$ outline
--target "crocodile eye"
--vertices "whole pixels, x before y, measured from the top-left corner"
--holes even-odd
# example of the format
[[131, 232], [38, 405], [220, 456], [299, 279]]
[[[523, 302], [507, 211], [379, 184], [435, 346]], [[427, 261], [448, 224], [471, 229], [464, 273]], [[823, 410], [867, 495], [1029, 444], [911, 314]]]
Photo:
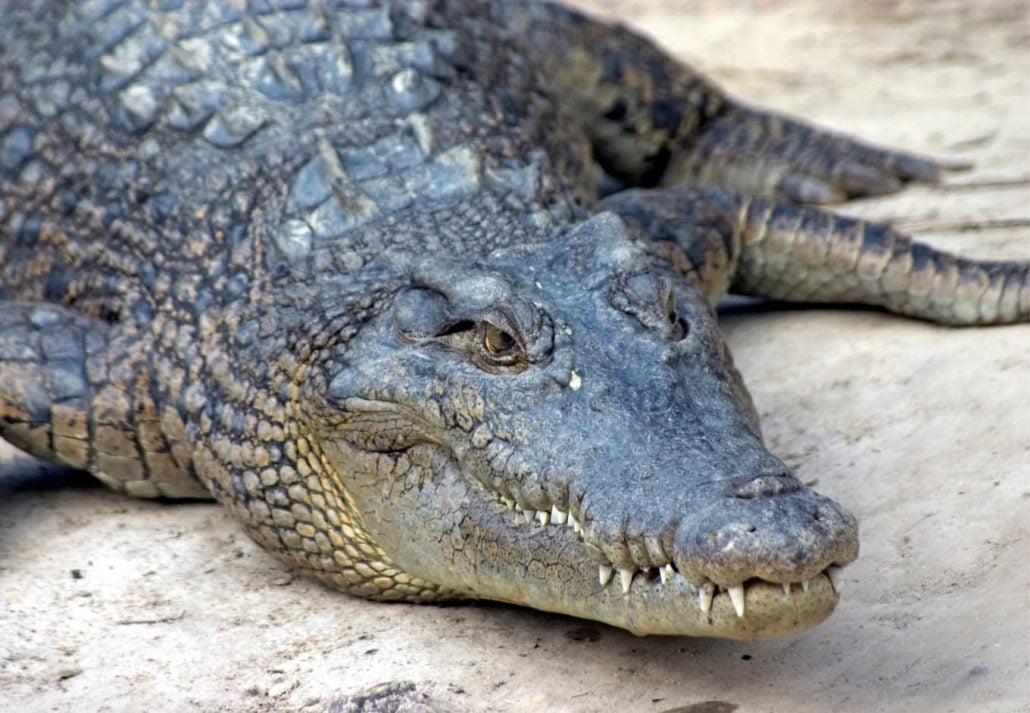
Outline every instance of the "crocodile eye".
[[481, 343], [484, 350], [490, 355], [494, 357], [502, 357], [510, 355], [518, 345], [516, 340], [512, 335], [500, 328], [487, 322], [483, 322], [481, 327], [480, 334]]
[[523, 370], [530, 364], [524, 344], [515, 334], [511, 328], [506, 329], [484, 319], [478, 320], [465, 319], [454, 322], [440, 330], [430, 341], [467, 355], [472, 362], [481, 368], [492, 373], [503, 373]]

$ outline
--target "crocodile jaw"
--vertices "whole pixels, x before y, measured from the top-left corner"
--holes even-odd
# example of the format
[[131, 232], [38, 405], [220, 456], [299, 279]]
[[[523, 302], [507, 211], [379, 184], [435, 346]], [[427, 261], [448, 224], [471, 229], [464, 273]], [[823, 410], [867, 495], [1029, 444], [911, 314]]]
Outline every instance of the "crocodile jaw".
[[[400, 570], [406, 580], [424, 583], [418, 600], [489, 599], [602, 622], [642, 635], [675, 635], [757, 639], [801, 632], [827, 619], [839, 600], [841, 567], [857, 557], [857, 537], [854, 529], [824, 548], [825, 556], [809, 565], [810, 571], [783, 569], [771, 581], [749, 574], [742, 566], [733, 578], [718, 582], [691, 574], [685, 576], [676, 565], [628, 569], [598, 563], [598, 548], [591, 544], [591, 523], [581, 524], [571, 512], [552, 507], [549, 512], [526, 510], [481, 488], [440, 446], [422, 445], [403, 456], [404, 477], [390, 486], [387, 500], [382, 500], [383, 482], [375, 479], [390, 456], [332, 449], [333, 460], [346, 462], [356, 486], [349, 494], [366, 534], [391, 567]], [[369, 472], [369, 482], [352, 476], [359, 472]]]
[[[516, 596], [500, 596], [496, 598], [512, 603], [599, 621], [640, 634], [703, 636], [749, 640], [797, 633], [821, 623], [830, 615], [838, 603], [843, 585], [841, 565], [831, 564], [811, 577], [775, 582], [753, 577], [731, 586], [720, 586], [705, 577], [699, 584], [691, 583], [674, 565], [629, 569], [585, 562], [583, 572], [577, 572], [576, 585], [585, 591], [580, 597], [570, 598], [568, 588], [557, 591], [538, 586], [530, 587]], [[515, 505], [503, 503], [516, 528], [528, 527], [553, 547], [567, 551], [584, 541], [582, 527], [572, 514], [553, 508], [550, 513], [528, 512]]]

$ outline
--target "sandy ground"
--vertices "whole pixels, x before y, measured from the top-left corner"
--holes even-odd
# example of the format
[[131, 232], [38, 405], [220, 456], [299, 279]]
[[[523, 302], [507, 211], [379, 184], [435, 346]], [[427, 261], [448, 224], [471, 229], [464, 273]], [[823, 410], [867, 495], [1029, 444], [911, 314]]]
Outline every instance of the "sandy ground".
[[[724, 319], [729, 339], [760, 406], [771, 447], [824, 492], [844, 503], [862, 520], [862, 557], [846, 571], [844, 600], [830, 621], [803, 635], [760, 643], [638, 637], [600, 625], [503, 606], [414, 607], [357, 601], [290, 575], [260, 550], [213, 504], [170, 505], [124, 499], [78, 475], [48, 471], [9, 449], [0, 449], [0, 710], [21, 711], [323, 711], [335, 700], [380, 682], [409, 680], [439, 709], [469, 711], [905, 711], [1030, 711], [1030, 326], [958, 331], [862, 311], [782, 310], [733, 313]], [[848, 205], [849, 213], [889, 220], [937, 244], [973, 255], [1030, 257], [1030, 7], [1024, 2], [877, 1], [860, 3], [674, 2], [593, 3], [623, 16], [719, 79], [736, 94], [892, 145], [976, 161], [976, 169], [896, 196]]]

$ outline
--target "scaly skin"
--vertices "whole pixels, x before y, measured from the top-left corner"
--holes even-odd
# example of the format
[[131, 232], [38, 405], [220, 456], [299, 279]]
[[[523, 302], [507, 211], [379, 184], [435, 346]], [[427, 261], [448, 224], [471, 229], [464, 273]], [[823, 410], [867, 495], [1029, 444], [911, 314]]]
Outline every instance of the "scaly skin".
[[1005, 324], [1030, 320], [1030, 264], [1010, 261], [984, 261], [953, 256], [914, 241], [886, 225], [853, 219], [766, 198], [749, 196], [724, 189], [682, 187], [648, 191], [628, 190], [603, 200], [594, 210], [619, 213], [635, 235], [655, 241], [659, 251], [702, 290], [713, 304], [726, 292], [802, 302], [853, 303], [883, 307], [895, 313], [955, 326]]
[[[717, 328], [711, 307], [728, 289], [787, 299], [859, 301], [950, 324], [1029, 320], [1028, 265], [957, 261], [878, 226], [845, 220], [779, 200], [823, 201], [887, 191], [939, 172], [934, 162], [872, 147], [739, 104], [635, 34], [544, 3], [442, 1], [356, 8], [342, 3], [60, 3], [42, 0], [4, 6], [0, 70], [0, 435], [38, 457], [89, 470], [110, 486], [138, 497], [214, 497], [232, 511], [255, 540], [293, 567], [353, 594], [382, 600], [496, 599], [608, 622], [638, 632], [755, 638], [797, 631], [823, 620], [837, 603], [835, 572], [857, 556], [857, 524], [844, 508], [806, 488], [761, 443], [757, 416]], [[612, 181], [643, 188], [600, 198]]]

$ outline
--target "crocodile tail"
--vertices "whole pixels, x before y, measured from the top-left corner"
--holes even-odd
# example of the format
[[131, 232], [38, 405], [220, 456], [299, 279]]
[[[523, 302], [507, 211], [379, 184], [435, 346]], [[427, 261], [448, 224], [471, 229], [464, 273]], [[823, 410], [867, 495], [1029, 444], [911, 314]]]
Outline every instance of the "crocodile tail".
[[812, 302], [848, 302], [880, 306], [896, 313], [954, 326], [999, 324], [1030, 321], [1030, 261], [991, 261], [960, 257], [911, 239], [888, 225], [835, 215], [815, 209], [765, 198], [739, 199], [738, 226], [742, 239], [740, 261], [730, 290], [736, 292], [786, 300]]
[[120, 327], [59, 306], [45, 303], [0, 302], [0, 428], [0, 436], [30, 454], [47, 461], [87, 470], [113, 489], [137, 497], [209, 498], [208, 492], [193, 474], [189, 452], [173, 437], [157, 411], [151, 392], [149, 360], [142, 349], [121, 349]]

